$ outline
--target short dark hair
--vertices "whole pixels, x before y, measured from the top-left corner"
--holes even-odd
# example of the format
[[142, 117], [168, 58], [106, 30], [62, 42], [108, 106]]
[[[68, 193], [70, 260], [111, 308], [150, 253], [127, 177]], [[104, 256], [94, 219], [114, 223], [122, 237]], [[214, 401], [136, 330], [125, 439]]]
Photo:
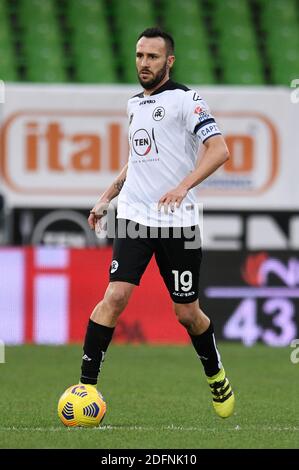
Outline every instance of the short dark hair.
[[148, 28], [142, 32], [139, 36], [137, 40], [138, 40], [142, 37], [152, 38], [156, 37], [160, 37], [163, 38], [166, 44], [167, 55], [173, 55], [175, 46], [173, 37], [168, 33], [164, 31], [158, 27], [151, 27], [153, 28]]

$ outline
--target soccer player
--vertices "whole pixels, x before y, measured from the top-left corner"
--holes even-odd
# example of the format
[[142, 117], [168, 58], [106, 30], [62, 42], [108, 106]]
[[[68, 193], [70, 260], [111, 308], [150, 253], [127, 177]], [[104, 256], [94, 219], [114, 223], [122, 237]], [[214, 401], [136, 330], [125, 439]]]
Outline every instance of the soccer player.
[[[130, 152], [128, 161], [115, 181], [100, 197], [91, 211], [88, 220], [90, 227], [94, 230], [100, 222], [104, 211], [112, 199], [118, 196], [118, 231], [114, 240], [113, 257], [110, 269], [110, 281], [103, 299], [96, 305], [89, 320], [83, 350], [81, 383], [95, 385], [119, 316], [127, 305], [133, 290], [137, 286], [153, 254], [170, 295], [178, 321], [186, 328], [196, 352], [202, 363], [212, 395], [214, 411], [223, 419], [232, 415], [234, 407], [234, 395], [222, 364], [215, 340], [212, 323], [199, 306], [198, 296], [201, 253], [199, 238], [198, 216], [194, 188], [220, 167], [228, 158], [227, 146], [207, 105], [195, 91], [170, 79], [170, 71], [175, 61], [173, 37], [158, 28], [149, 28], [140, 34], [136, 48], [136, 58], [137, 76], [144, 91], [128, 100], [129, 136]], [[203, 150], [202, 157], [198, 158], [198, 150], [201, 142]], [[135, 235], [137, 231], [140, 236], [130, 236], [133, 226]], [[191, 243], [190, 230], [194, 236]], [[120, 226], [125, 233], [120, 235]]]

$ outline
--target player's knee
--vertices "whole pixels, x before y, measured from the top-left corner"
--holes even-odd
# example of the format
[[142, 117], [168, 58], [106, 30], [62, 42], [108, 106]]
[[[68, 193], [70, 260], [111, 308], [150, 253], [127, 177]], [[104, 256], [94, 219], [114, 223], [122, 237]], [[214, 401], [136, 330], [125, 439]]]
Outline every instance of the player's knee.
[[194, 318], [194, 309], [188, 304], [175, 304], [174, 307], [177, 318], [180, 324], [187, 328], [191, 326], [193, 324]]
[[129, 299], [129, 294], [126, 290], [125, 288], [118, 286], [117, 287], [112, 284], [111, 284], [105, 295], [104, 300], [106, 306], [109, 306], [109, 310], [116, 314], [120, 314], [123, 311], [127, 304]]

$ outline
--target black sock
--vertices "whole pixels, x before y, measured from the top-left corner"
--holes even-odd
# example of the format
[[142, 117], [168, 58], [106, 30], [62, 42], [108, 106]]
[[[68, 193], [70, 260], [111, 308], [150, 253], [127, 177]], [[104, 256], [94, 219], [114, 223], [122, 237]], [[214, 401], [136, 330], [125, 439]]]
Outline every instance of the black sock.
[[84, 384], [89, 384], [96, 385], [102, 362], [104, 361], [105, 354], [112, 338], [114, 328], [107, 327], [96, 323], [90, 319], [87, 328], [83, 350], [84, 353], [82, 358], [81, 375], [80, 382]]
[[208, 329], [203, 333], [199, 335], [193, 335], [189, 334], [194, 347], [201, 361], [205, 371], [205, 374], [209, 377], [217, 374], [222, 367], [220, 355], [217, 349], [215, 339], [213, 326], [211, 321]]

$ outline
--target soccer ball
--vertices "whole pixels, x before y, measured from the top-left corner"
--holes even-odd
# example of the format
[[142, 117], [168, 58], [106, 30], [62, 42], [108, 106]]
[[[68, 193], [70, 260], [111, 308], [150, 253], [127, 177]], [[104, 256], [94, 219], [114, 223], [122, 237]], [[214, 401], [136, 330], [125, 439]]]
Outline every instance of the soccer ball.
[[84, 384], [78, 384], [70, 387], [63, 393], [58, 402], [58, 415], [63, 424], [67, 426], [78, 426], [91, 427], [98, 426], [104, 418], [106, 411], [106, 404], [102, 395], [92, 385]]

